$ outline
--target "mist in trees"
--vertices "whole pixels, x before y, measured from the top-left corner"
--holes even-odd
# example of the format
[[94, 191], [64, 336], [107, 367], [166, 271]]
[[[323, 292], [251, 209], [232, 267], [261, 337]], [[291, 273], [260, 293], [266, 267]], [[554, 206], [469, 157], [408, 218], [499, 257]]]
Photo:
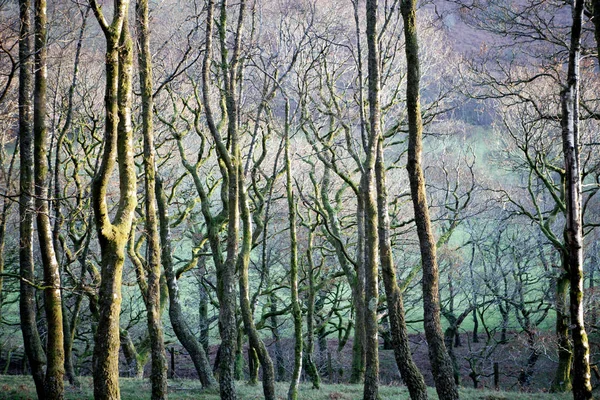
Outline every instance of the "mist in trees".
[[151, 399], [177, 398], [171, 379], [198, 379], [203, 391], [228, 399], [246, 398], [246, 388], [261, 384], [264, 399], [301, 399], [305, 383], [317, 393], [329, 384], [356, 383], [364, 400], [381, 398], [382, 388], [389, 383], [404, 385], [411, 399], [427, 399], [435, 392], [440, 399], [459, 399], [466, 387], [529, 391], [572, 392], [574, 399], [591, 399], [598, 384], [598, 228], [600, 224], [599, 81], [600, 6], [597, 1], [535, 1], [293, 0], [97, 1], [61, 2], [0, 0], [0, 373], [31, 375], [38, 399], [63, 399], [71, 388], [93, 387], [94, 399], [121, 399], [120, 379], [150, 379]]

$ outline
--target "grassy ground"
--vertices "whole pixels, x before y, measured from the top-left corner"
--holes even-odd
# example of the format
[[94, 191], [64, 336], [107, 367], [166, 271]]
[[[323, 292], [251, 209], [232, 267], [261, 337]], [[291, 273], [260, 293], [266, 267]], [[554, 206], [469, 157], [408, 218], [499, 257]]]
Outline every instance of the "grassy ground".
[[[362, 386], [342, 384], [336, 385], [323, 385], [321, 390], [313, 390], [308, 384], [302, 384], [300, 389], [299, 398], [303, 400], [353, 400], [362, 398]], [[561, 400], [571, 399], [571, 394], [520, 393], [514, 392], [499, 392], [484, 390], [463, 389], [461, 391], [461, 399], [466, 400]], [[35, 399], [36, 395], [32, 379], [27, 376], [16, 376], [0, 375], [0, 400], [20, 400]], [[189, 380], [170, 381], [169, 400], [193, 399], [212, 400], [219, 400], [218, 391], [208, 391], [202, 390], [198, 382]], [[121, 379], [121, 396], [123, 400], [150, 399], [150, 380]], [[93, 399], [91, 378], [82, 378], [82, 388], [78, 389], [68, 386], [66, 392], [66, 400], [78, 400]], [[263, 399], [261, 386], [250, 386], [240, 381], [237, 386], [239, 398], [244, 400]], [[382, 386], [380, 390], [380, 398], [385, 399], [410, 399], [404, 387]], [[278, 398], [283, 399], [287, 398], [288, 383], [278, 383], [276, 389]], [[429, 388], [430, 399], [437, 399], [434, 388]]]

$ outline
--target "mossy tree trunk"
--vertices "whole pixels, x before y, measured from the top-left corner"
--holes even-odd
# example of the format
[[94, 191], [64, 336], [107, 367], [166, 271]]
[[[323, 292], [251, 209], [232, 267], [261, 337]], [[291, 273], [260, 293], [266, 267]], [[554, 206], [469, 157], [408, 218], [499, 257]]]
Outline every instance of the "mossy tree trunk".
[[380, 121], [381, 117], [380, 100], [380, 64], [377, 33], [378, 0], [366, 0], [366, 7], [368, 58], [368, 82], [369, 122], [370, 128], [368, 140], [367, 153], [362, 174], [361, 182], [364, 210], [364, 254], [365, 276], [365, 305], [364, 309], [365, 337], [365, 376], [363, 396], [364, 400], [378, 400], [379, 376], [378, 333], [378, 325], [377, 310], [379, 301], [378, 290], [378, 250], [379, 246], [377, 201], [376, 196], [376, 176], [375, 167], [378, 142], [381, 138], [381, 132]]
[[33, 197], [34, 192], [33, 123], [33, 60], [31, 10], [31, 0], [20, 0], [19, 4], [20, 16], [19, 53], [19, 121], [20, 185], [19, 208], [20, 222], [19, 229], [20, 239], [19, 248], [20, 290], [19, 303], [21, 328], [26, 356], [31, 370], [39, 400], [44, 398], [44, 367], [46, 363], [46, 357], [43, 349], [36, 322], [36, 306], [35, 289], [33, 285], [35, 278], [33, 251], [33, 215], [34, 210]]
[[[563, 273], [557, 278], [556, 287], [556, 297], [555, 301], [556, 317], [556, 331], [558, 346], [558, 363], [555, 375], [551, 387], [551, 392], [565, 392], [572, 390], [571, 377], [572, 353], [572, 345], [569, 336], [569, 325], [568, 304], [567, 300], [569, 289], [569, 277], [567, 273]], [[562, 257], [566, 257], [564, 254]]]
[[[95, 339], [93, 359], [94, 396], [96, 400], [114, 400], [120, 398], [119, 381], [119, 317], [122, 299], [121, 294], [122, 273], [125, 256], [125, 248], [130, 232], [137, 200], [136, 195], [136, 176], [133, 155], [131, 116], [131, 91], [133, 47], [128, 27], [129, 0], [116, 0], [111, 24], [107, 22], [100, 7], [95, 0], [90, 0], [94, 14], [101, 27], [106, 39], [106, 57], [105, 122], [104, 147], [98, 172], [92, 182], [92, 204], [101, 253], [101, 281], [98, 296], [99, 317]], [[116, 165], [118, 167], [119, 185], [119, 201], [113, 220], [110, 216], [107, 196], [111, 175]]]
[[342, 232], [338, 215], [338, 208], [334, 207], [335, 201], [330, 200], [329, 193], [331, 186], [331, 166], [326, 164], [320, 186], [314, 183], [316, 193], [316, 197], [320, 198], [322, 206], [327, 217], [327, 239], [335, 250], [337, 259], [347, 279], [352, 291], [352, 299], [354, 311], [354, 335], [352, 351], [352, 359], [350, 379], [350, 383], [358, 384], [364, 382], [365, 364], [365, 285], [364, 242], [364, 200], [357, 185], [351, 187], [357, 198], [357, 209], [356, 213], [357, 223], [357, 238], [356, 261], [351, 260], [341, 240]]
[[[0, 322], [2, 319], [2, 306], [4, 301], [3, 286], [5, 259], [6, 228], [11, 209], [14, 204], [12, 198], [5, 197], [3, 201], [1, 214], [0, 215]], [[7, 174], [6, 187], [3, 189], [7, 192], [14, 188], [15, 177], [14, 172], [18, 151], [13, 151], [12, 155], [10, 158]], [[3, 151], [0, 160], [0, 165], [4, 165], [4, 158], [7, 154]], [[2, 146], [7, 145], [3, 143]]]
[[445, 345], [440, 320], [439, 289], [439, 274], [436, 256], [436, 245], [433, 235], [426, 196], [424, 175], [421, 165], [422, 141], [422, 134], [423, 126], [421, 117], [420, 96], [420, 73], [418, 39], [416, 16], [416, 0], [402, 0], [400, 8], [404, 22], [405, 48], [407, 63], [407, 101], [409, 132], [408, 155], [407, 167], [410, 183], [416, 225], [419, 239], [423, 274], [422, 280], [424, 309], [424, 327], [429, 349], [429, 356], [437, 392], [440, 399], [445, 400], [459, 399], [457, 388], [454, 381], [452, 364]]
[[[224, 200], [228, 213], [227, 257], [217, 268], [217, 295], [219, 302], [219, 326], [221, 341], [218, 355], [220, 396], [224, 400], [232, 400], [237, 399], [234, 380], [234, 366], [237, 331], [235, 289], [236, 259], [238, 247], [239, 221], [238, 192], [237, 172], [220, 132], [214, 120], [210, 96], [210, 76], [212, 61], [212, 41], [214, 17], [214, 0], [208, 0], [205, 37], [205, 52], [202, 70], [203, 103], [207, 122], [210, 131], [216, 144], [219, 157], [224, 165], [228, 175], [226, 188], [227, 196]], [[215, 244], [211, 243], [213, 250], [213, 257], [221, 253], [213, 248]], [[226, 13], [226, 5], [224, 1], [223, 6], [223, 13]]]
[[294, 325], [294, 367], [288, 393], [288, 400], [296, 400], [298, 397], [298, 389], [300, 381], [300, 376], [302, 368], [303, 350], [302, 321], [302, 312], [300, 306], [298, 291], [298, 258], [297, 254], [298, 248], [296, 226], [296, 214], [297, 210], [293, 191], [290, 150], [290, 133], [289, 110], [289, 103], [286, 101], [285, 112], [285, 158], [286, 180], [286, 191], [288, 206], [290, 237], [290, 282], [292, 314]]
[[[78, 79], [79, 66], [81, 58], [81, 53], [84, 36], [90, 11], [90, 7], [86, 7], [85, 11], [81, 11], [82, 21], [78, 38], [73, 67], [73, 75], [70, 87], [68, 93], [67, 108], [63, 126], [60, 130], [55, 146], [53, 180], [53, 190], [54, 196], [52, 203], [54, 214], [54, 220], [52, 236], [54, 246], [60, 266], [61, 262], [57, 255], [63, 245], [63, 254], [69, 253], [64, 247], [64, 243], [60, 237], [61, 229], [64, 223], [64, 219], [62, 209], [62, 190], [60, 174], [61, 170], [61, 155], [65, 140], [71, 129], [73, 117], [73, 99]], [[75, 306], [71, 315], [69, 315], [68, 309], [64, 301], [62, 302], [63, 324], [64, 352], [64, 362], [65, 374], [70, 384], [79, 388], [80, 384], [76, 376], [73, 360], [73, 343], [77, 325], [82, 298], [81, 294], [76, 294]], [[79, 249], [83, 240], [77, 245]], [[87, 239], [85, 243], [90, 243]], [[84, 237], [89, 236], [84, 234]], [[76, 238], [74, 242], [78, 241]]]
[[320, 389], [320, 375], [314, 359], [315, 304], [315, 296], [316, 292], [315, 281], [315, 275], [319, 273], [319, 269], [315, 267], [312, 255], [314, 248], [314, 231], [315, 227], [309, 226], [308, 232], [306, 253], [307, 265], [306, 275], [308, 275], [308, 292], [306, 309], [307, 307], [307, 334], [305, 355], [307, 372], [311, 379], [313, 389]]
[[166, 399], [168, 394], [167, 381], [167, 364], [161, 316], [160, 284], [161, 274], [161, 251], [157, 217], [156, 192], [156, 177], [155, 154], [153, 123], [153, 104], [152, 59], [150, 48], [149, 15], [148, 0], [138, 0], [136, 6], [136, 19], [139, 33], [138, 40], [138, 53], [139, 73], [142, 102], [142, 130], [144, 142], [144, 157], [143, 161], [145, 184], [145, 224], [147, 240], [147, 249], [146, 253], [147, 261], [147, 288], [145, 298], [152, 359], [151, 363], [152, 400]]
[[59, 267], [55, 253], [50, 215], [48, 193], [48, 135], [46, 123], [47, 55], [47, 17], [45, 0], [35, 0], [35, 60], [34, 65], [35, 73], [34, 96], [34, 162], [35, 204], [39, 244], [43, 268], [44, 284], [44, 306], [47, 324], [47, 334], [46, 353], [47, 361], [44, 385], [45, 399], [51, 400], [64, 398], [64, 349], [61, 283]]
[[179, 295], [179, 287], [174, 269], [172, 251], [167, 199], [162, 182], [157, 176], [156, 186], [158, 213], [160, 225], [161, 255], [162, 264], [164, 268], [168, 291], [169, 301], [169, 317], [176, 336], [191, 358], [202, 385], [206, 388], [216, 387], [217, 383], [212, 373], [211, 366], [204, 348], [195, 336], [189, 326], [183, 313]]
[[275, 378], [273, 363], [254, 323], [250, 303], [249, 294], [248, 269], [252, 244], [251, 218], [246, 190], [243, 184], [241, 165], [239, 165], [238, 174], [241, 214], [243, 225], [242, 246], [237, 263], [237, 268], [240, 274], [239, 282], [241, 313], [250, 346], [254, 349], [262, 367], [263, 379], [263, 393], [266, 400], [272, 400], [276, 399], [274, 386]]
[[383, 142], [379, 141], [377, 151], [376, 174], [377, 172], [378, 206], [379, 253], [385, 290], [387, 299], [388, 315], [391, 331], [391, 340], [397, 365], [404, 381], [408, 388], [412, 400], [424, 400], [428, 398], [427, 391], [423, 376], [414, 362], [412, 356], [409, 342], [402, 294], [398, 286], [392, 252], [390, 232], [390, 225], [387, 198], [386, 178], [383, 148]]

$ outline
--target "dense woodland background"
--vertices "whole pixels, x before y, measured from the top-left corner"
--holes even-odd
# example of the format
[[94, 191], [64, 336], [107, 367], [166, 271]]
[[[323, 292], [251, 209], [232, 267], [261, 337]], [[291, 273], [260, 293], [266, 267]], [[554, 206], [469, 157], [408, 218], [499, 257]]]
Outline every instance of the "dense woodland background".
[[88, 1], [0, 0], [0, 373], [33, 375], [39, 398], [62, 398], [64, 380], [77, 387], [81, 376], [93, 375], [95, 399], [119, 399], [118, 377], [152, 377], [152, 399], [167, 398], [167, 377], [200, 379], [204, 388], [219, 387], [221, 398], [236, 398], [235, 381], [263, 382], [264, 398], [274, 398], [273, 381], [291, 381], [288, 398], [296, 398], [297, 382], [364, 383], [364, 399], [377, 398], [377, 384], [407, 384], [412, 399], [426, 399], [425, 385], [435, 386], [440, 399], [458, 399], [457, 385], [529, 391], [573, 392], [576, 399], [588, 399], [600, 381], [598, 316], [600, 147], [599, 2], [548, 0], [381, 0], [240, 0]]

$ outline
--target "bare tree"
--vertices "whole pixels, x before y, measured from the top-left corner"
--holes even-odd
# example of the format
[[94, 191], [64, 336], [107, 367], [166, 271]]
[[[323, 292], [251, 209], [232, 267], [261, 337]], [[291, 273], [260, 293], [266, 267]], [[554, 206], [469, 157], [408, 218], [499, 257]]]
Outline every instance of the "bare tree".
[[453, 377], [452, 364], [444, 343], [440, 319], [439, 290], [439, 275], [436, 252], [436, 247], [430, 220], [425, 189], [425, 182], [421, 164], [422, 142], [422, 135], [423, 125], [421, 116], [420, 95], [420, 71], [418, 37], [416, 21], [416, 0], [401, 0], [401, 11], [404, 22], [404, 30], [406, 46], [407, 70], [407, 100], [409, 131], [408, 156], [407, 167], [410, 182], [415, 218], [419, 239], [423, 272], [422, 284], [423, 288], [424, 316], [425, 320], [424, 324], [429, 350], [430, 360], [437, 392], [440, 399], [458, 399], [458, 392]]

